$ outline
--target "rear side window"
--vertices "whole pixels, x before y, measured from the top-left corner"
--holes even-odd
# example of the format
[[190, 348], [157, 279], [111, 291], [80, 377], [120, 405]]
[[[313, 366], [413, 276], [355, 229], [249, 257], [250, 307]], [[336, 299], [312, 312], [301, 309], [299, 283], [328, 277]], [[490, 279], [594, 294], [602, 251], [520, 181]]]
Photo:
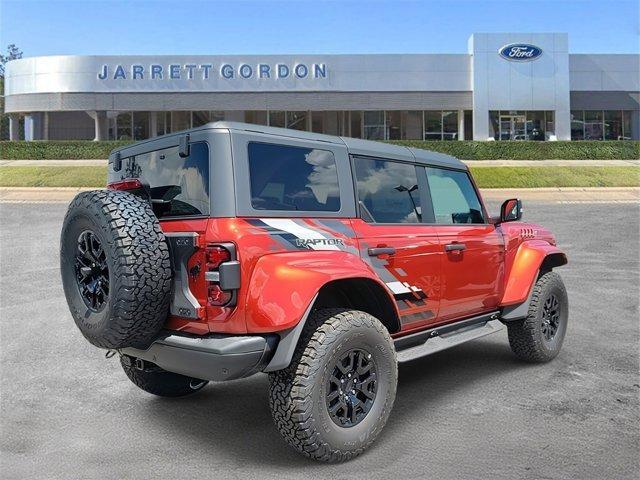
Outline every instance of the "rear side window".
[[252, 207], [258, 210], [313, 211], [336, 212], [340, 210], [340, 202], [337, 169], [334, 154], [329, 150], [306, 148], [284, 145], [251, 142], [248, 146], [251, 198]]
[[475, 190], [467, 173], [463, 172], [429, 167], [426, 169], [436, 223], [441, 224], [485, 223], [480, 202]]
[[205, 142], [195, 142], [190, 145], [190, 156], [183, 158], [178, 155], [178, 146], [146, 153], [123, 159], [123, 167], [120, 173], [122, 179], [131, 178], [139, 178], [143, 184], [148, 184], [152, 198], [154, 211], [158, 218], [167, 217], [176, 217], [209, 215], [210, 211], [209, 180], [209, 148]]
[[361, 216], [365, 221], [383, 223], [418, 223], [422, 221], [419, 185], [414, 165], [384, 160], [354, 157], [354, 163]]

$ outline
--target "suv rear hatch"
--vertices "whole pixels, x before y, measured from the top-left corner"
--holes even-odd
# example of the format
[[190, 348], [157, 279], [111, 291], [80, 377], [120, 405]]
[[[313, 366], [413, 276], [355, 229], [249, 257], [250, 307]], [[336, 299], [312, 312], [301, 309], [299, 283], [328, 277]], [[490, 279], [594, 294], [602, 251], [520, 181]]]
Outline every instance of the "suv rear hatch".
[[173, 279], [170, 317], [166, 327], [202, 334], [209, 331], [206, 321], [210, 308], [227, 310], [234, 305], [236, 290], [220, 288], [230, 285], [228, 279], [236, 277], [238, 268], [234, 244], [208, 244], [205, 239], [211, 209], [210, 192], [210, 158], [208, 145], [204, 142], [192, 142], [187, 153], [177, 146], [131, 156], [117, 156], [110, 163], [108, 188], [118, 190], [128, 190], [149, 199], [170, 247]]

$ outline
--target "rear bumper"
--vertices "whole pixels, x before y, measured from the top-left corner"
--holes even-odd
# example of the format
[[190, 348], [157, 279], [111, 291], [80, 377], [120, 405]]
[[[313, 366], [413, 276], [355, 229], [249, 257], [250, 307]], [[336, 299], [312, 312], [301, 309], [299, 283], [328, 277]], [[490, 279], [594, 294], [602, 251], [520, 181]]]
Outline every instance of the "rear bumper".
[[119, 351], [124, 354], [151, 362], [168, 371], [204, 380], [221, 381], [246, 377], [263, 370], [273, 356], [279, 339], [278, 335], [252, 336], [237, 336], [216, 334], [200, 337], [192, 335], [166, 331], [149, 346], [146, 350], [131, 348], [125, 348]]

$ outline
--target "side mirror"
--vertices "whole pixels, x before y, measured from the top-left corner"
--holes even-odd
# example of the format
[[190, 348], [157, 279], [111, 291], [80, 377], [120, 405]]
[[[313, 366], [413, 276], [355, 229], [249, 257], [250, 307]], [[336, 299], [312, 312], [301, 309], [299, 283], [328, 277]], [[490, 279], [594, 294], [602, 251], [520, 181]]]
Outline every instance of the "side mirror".
[[521, 219], [523, 210], [522, 207], [522, 203], [520, 199], [514, 199], [507, 199], [501, 206], [500, 215], [500, 223], [505, 222], [513, 221], [517, 221]]
[[179, 149], [178, 153], [181, 158], [185, 158], [189, 156], [190, 154], [190, 147], [189, 142], [190, 138], [188, 134], [184, 135], [179, 138]]

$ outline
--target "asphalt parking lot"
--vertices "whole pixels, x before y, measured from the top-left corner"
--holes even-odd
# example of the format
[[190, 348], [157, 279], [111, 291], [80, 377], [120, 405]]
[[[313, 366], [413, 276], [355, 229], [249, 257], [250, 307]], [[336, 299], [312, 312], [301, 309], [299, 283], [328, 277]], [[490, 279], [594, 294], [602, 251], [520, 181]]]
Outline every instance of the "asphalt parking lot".
[[526, 203], [525, 218], [552, 228], [571, 262], [560, 270], [570, 294], [570, 324], [562, 353], [553, 363], [537, 366], [520, 363], [512, 355], [504, 332], [401, 366], [396, 406], [382, 435], [369, 451], [349, 464], [319, 465], [299, 456], [280, 439], [268, 412], [266, 375], [210, 386], [195, 396], [178, 400], [158, 399], [139, 390], [124, 376], [117, 359], [105, 360], [104, 352], [90, 346], [75, 328], [63, 297], [58, 270], [58, 240], [65, 204], [0, 203], [0, 403], [0, 478], [29, 478], [174, 478], [352, 478], [570, 479], [606, 479], [637, 478], [640, 471], [639, 340], [638, 302], [640, 265], [639, 205], [630, 203], [561, 204], [557, 203]]

